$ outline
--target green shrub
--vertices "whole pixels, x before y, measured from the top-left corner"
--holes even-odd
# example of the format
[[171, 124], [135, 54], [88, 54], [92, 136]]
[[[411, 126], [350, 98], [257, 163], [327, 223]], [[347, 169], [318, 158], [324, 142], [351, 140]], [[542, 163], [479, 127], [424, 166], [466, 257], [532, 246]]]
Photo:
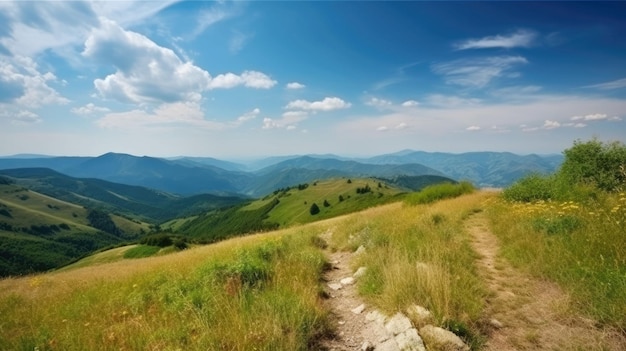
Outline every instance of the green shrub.
[[406, 198], [406, 202], [410, 204], [426, 204], [435, 202], [444, 199], [457, 197], [466, 194], [472, 193], [475, 189], [471, 183], [465, 181], [457, 184], [445, 183], [429, 186], [419, 192], [411, 194]]
[[150, 257], [159, 252], [161, 248], [157, 246], [139, 245], [130, 249], [125, 252], [123, 257], [128, 259], [139, 258]]
[[555, 198], [554, 188], [555, 184], [554, 177], [534, 173], [526, 176], [517, 181], [517, 182], [504, 190], [503, 193], [504, 198], [510, 201], [530, 202], [544, 200], [549, 200]]

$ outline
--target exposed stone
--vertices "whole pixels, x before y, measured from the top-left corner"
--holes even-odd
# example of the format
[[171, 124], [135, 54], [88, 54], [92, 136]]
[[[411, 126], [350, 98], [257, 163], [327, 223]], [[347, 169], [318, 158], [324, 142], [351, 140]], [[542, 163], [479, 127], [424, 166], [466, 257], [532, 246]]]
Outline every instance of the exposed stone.
[[458, 336], [451, 332], [442, 328], [431, 325], [427, 325], [418, 330], [426, 346], [429, 351], [469, 351], [470, 349]]
[[344, 285], [350, 285], [354, 284], [355, 280], [353, 277], [347, 277], [340, 280], [340, 283]]
[[378, 311], [376, 310], [369, 312], [366, 316], [366, 320], [371, 321], [378, 321], [382, 323], [383, 323], [386, 317]]
[[338, 283], [327, 283], [328, 287], [335, 291], [340, 289], [342, 288], [342, 284]]
[[362, 344], [361, 349], [361, 351], [373, 351], [374, 349], [374, 347], [370, 342], [366, 341]]
[[355, 255], [359, 255], [364, 253], [366, 250], [364, 246], [362, 245], [357, 248], [357, 249], [354, 253]]
[[502, 323], [496, 319], [494, 318], [493, 318], [489, 320], [489, 325], [497, 329], [500, 329], [504, 327]]
[[406, 316], [401, 313], [397, 313], [389, 319], [385, 325], [385, 327], [389, 333], [393, 334], [394, 336], [400, 334], [408, 329], [413, 328], [411, 322]]
[[359, 267], [355, 273], [353, 275], [354, 278], [357, 279], [365, 275], [367, 268], [365, 267]]
[[362, 304], [358, 306], [351, 310], [351, 312], [355, 314], [359, 314], [363, 312], [365, 309], [365, 304]]
[[397, 343], [400, 350], [405, 351], [427, 351], [422, 340], [418, 334], [417, 330], [415, 328], [411, 328], [399, 334], [395, 338], [396, 343]]
[[427, 309], [419, 305], [411, 305], [406, 311], [409, 318], [414, 322], [417, 327], [420, 327], [429, 324], [433, 322], [433, 317], [431, 312]]
[[402, 351], [399, 347], [394, 338], [385, 341], [381, 343], [375, 347], [375, 351]]

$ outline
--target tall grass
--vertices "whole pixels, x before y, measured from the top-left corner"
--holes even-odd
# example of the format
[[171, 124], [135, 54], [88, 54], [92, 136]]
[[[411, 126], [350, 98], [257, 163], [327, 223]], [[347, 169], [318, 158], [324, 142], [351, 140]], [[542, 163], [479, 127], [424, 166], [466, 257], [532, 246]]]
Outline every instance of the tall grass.
[[493, 224], [494, 232], [498, 236], [503, 247], [502, 252], [513, 264], [535, 275], [553, 280], [560, 284], [574, 298], [571, 307], [603, 323], [626, 331], [626, 194], [622, 193], [603, 194], [600, 198], [593, 199], [587, 198], [585, 203], [573, 201], [542, 201], [527, 203], [513, 203], [501, 200], [494, 203], [488, 213]]
[[362, 244], [366, 249], [365, 253], [359, 256], [355, 266], [364, 266], [368, 268], [366, 275], [358, 282], [360, 291], [369, 303], [390, 313], [406, 310], [412, 304], [422, 305], [433, 312], [439, 325], [454, 326], [457, 332], [476, 348], [482, 341], [480, 324], [487, 290], [478, 273], [474, 263], [476, 256], [470, 245], [470, 237], [463, 227], [463, 220], [472, 213], [480, 210], [485, 199], [495, 195], [481, 192], [451, 200], [444, 200], [428, 206], [423, 205], [411, 206], [400, 203], [369, 210], [352, 216], [338, 224], [335, 230], [333, 245], [340, 249], [354, 250]]
[[306, 350], [328, 329], [326, 314], [319, 301], [320, 279], [325, 260], [322, 254], [310, 239], [319, 232], [314, 227], [243, 238], [160, 257], [100, 265], [96, 271], [86, 268], [50, 275], [0, 281], [0, 349], [13, 350], [53, 349], [68, 350], [169, 349], [200, 350]]
[[448, 183], [437, 184], [429, 186], [418, 192], [408, 195], [405, 201], [406, 201], [410, 204], [429, 204], [443, 199], [452, 198], [471, 193], [476, 190], [471, 183], [465, 181], [456, 184]]

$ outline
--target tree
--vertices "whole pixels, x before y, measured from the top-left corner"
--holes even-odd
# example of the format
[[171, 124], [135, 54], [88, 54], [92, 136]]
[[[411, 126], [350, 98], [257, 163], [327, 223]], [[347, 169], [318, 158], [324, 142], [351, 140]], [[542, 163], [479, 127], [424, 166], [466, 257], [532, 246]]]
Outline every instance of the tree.
[[315, 215], [319, 213], [321, 211], [316, 203], [313, 203], [310, 208], [310, 213], [311, 215]]
[[348, 179], [347, 182], [349, 184], [351, 184], [352, 183], [351, 179]]
[[344, 201], [344, 197], [341, 195], [339, 195], [339, 202], [340, 202]]
[[330, 203], [325, 199], [323, 203], [324, 207], [329, 207], [330, 205]]
[[559, 174], [562, 180], [567, 184], [586, 183], [594, 185], [603, 190], [608, 191], [615, 191], [626, 186], [626, 145], [620, 142], [603, 143], [595, 138], [587, 142], [583, 142], [579, 140], [575, 141], [572, 147], [564, 151], [565, 158], [560, 170]]

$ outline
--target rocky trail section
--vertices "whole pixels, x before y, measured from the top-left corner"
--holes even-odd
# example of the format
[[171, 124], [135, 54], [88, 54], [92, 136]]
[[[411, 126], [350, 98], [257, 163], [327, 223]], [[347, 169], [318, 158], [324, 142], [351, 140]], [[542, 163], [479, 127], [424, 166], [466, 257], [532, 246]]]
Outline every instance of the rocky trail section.
[[[335, 326], [335, 333], [334, 337], [321, 341], [321, 349], [331, 351], [349, 351], [353, 350], [370, 351], [417, 351], [436, 350], [463, 351], [469, 350], [462, 340], [452, 333], [444, 329], [428, 324], [432, 317], [429, 311], [420, 306], [415, 305], [408, 309], [406, 314], [398, 313], [392, 316], [387, 316], [369, 306], [359, 297], [355, 283], [366, 271], [367, 267], [360, 267], [354, 273], [351, 269], [352, 257], [361, 253], [365, 249], [361, 247], [355, 253], [341, 252], [327, 252], [328, 258], [332, 266], [324, 275], [326, 286], [325, 293], [327, 297], [326, 302], [327, 307], [331, 312], [331, 319]], [[327, 242], [331, 233], [326, 233], [320, 236]], [[411, 321], [419, 321], [418, 325], [423, 327], [418, 330]], [[410, 320], [406, 315], [412, 316]]]
[[491, 293], [486, 305], [486, 315], [491, 332], [483, 350], [504, 351], [519, 350], [626, 350], [626, 340], [619, 333], [598, 329], [593, 321], [575, 316], [568, 309], [568, 296], [556, 284], [531, 277], [516, 269], [498, 256], [499, 246], [497, 238], [489, 229], [488, 222], [482, 213], [472, 215], [466, 222], [466, 230], [471, 234], [473, 247], [480, 257], [476, 263]]

